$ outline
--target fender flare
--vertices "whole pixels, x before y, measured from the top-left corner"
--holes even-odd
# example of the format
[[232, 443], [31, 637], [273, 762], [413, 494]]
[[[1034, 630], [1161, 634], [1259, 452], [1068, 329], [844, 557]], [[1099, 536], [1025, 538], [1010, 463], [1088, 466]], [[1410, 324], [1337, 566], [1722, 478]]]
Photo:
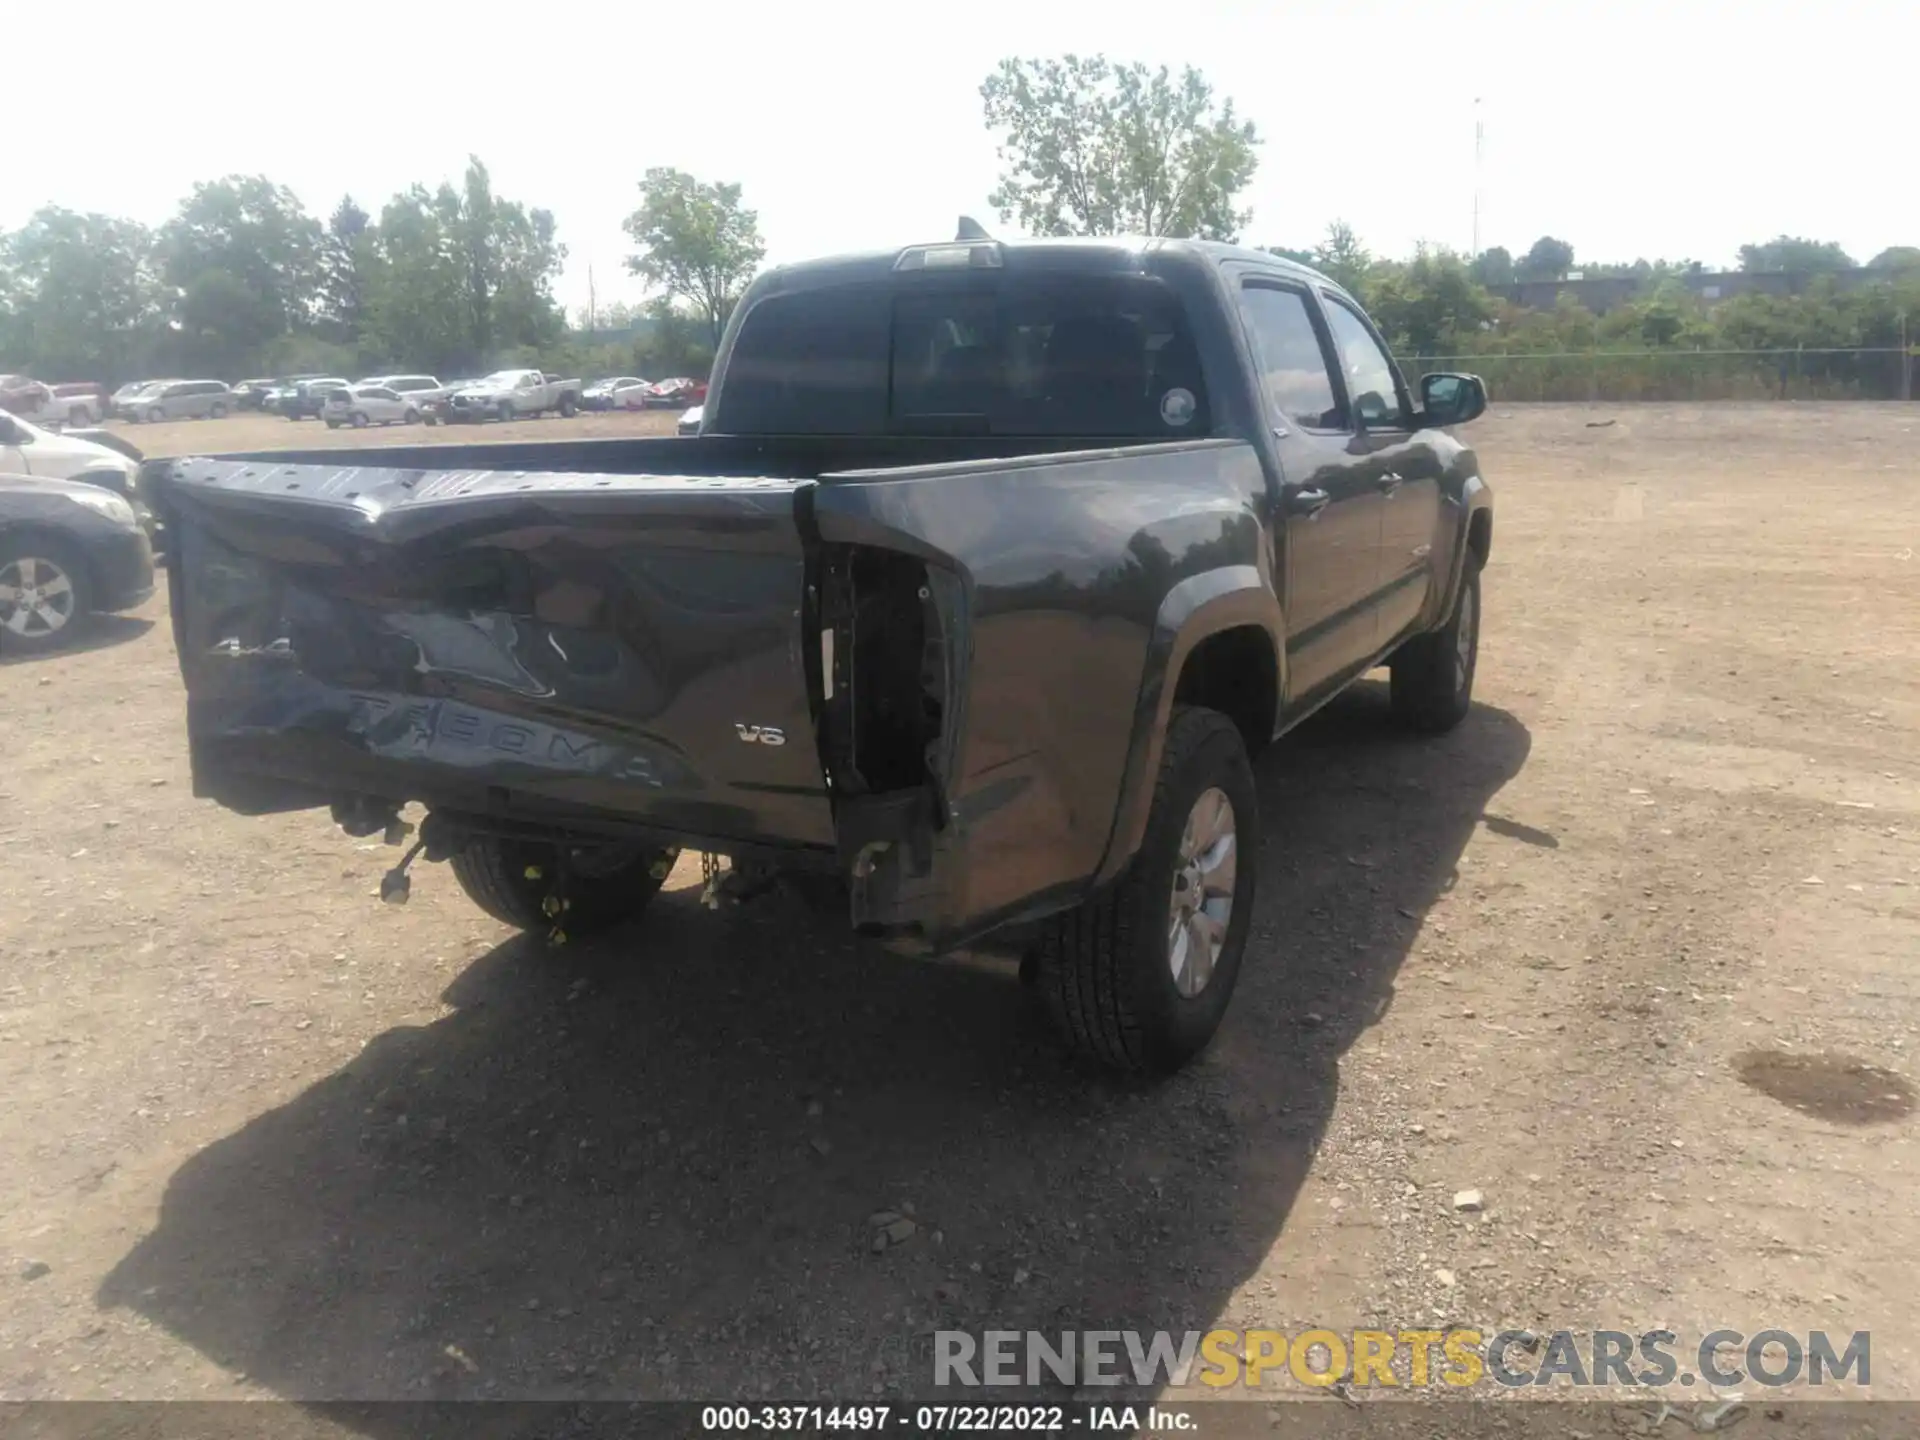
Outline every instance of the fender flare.
[[1142, 841], [1180, 674], [1190, 653], [1205, 640], [1224, 631], [1252, 625], [1264, 630], [1273, 649], [1279, 696], [1286, 694], [1285, 621], [1277, 598], [1256, 564], [1225, 566], [1187, 577], [1169, 589], [1155, 616], [1132, 720], [1132, 731], [1107, 847], [1093, 881], [1096, 886], [1112, 880], [1129, 863]]
[[1493, 507], [1491, 489], [1477, 473], [1466, 477], [1459, 500], [1460, 518], [1453, 538], [1452, 553], [1449, 558], [1446, 591], [1438, 622], [1444, 624], [1452, 614], [1463, 580], [1465, 563], [1470, 547], [1469, 539], [1475, 517], [1482, 512], [1488, 513], [1490, 524]]

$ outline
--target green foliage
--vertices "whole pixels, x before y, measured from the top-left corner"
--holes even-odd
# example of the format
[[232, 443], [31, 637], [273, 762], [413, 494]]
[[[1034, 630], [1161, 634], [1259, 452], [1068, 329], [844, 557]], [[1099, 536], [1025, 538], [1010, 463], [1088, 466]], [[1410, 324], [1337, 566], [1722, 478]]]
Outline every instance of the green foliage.
[[0, 350], [9, 364], [23, 366], [30, 358], [37, 373], [56, 381], [118, 374], [130, 355], [144, 365], [152, 354], [164, 324], [162, 291], [152, 263], [152, 237], [143, 226], [113, 217], [48, 207], [36, 212], [20, 230], [0, 237]]
[[717, 345], [727, 319], [766, 253], [755, 212], [743, 206], [740, 184], [704, 183], [684, 171], [653, 167], [640, 182], [642, 204], [624, 222], [625, 231], [639, 248], [627, 261], [630, 271], [696, 308], [704, 318], [713, 344]]
[[564, 256], [551, 214], [494, 196], [485, 167], [474, 159], [460, 189], [414, 187], [389, 202], [377, 223], [348, 196], [324, 225], [304, 211], [291, 192], [260, 176], [233, 176], [199, 185], [155, 234], [129, 221], [48, 207], [0, 241], [0, 342], [9, 364], [54, 379], [122, 380], [160, 373], [235, 377], [314, 369], [358, 373], [396, 363], [452, 372], [485, 368], [504, 350], [554, 347], [565, 331], [550, 289]]
[[1469, 271], [1475, 282], [1485, 287], [1505, 286], [1513, 283], [1515, 278], [1515, 264], [1510, 252], [1503, 247], [1495, 246], [1483, 251], [1469, 262]]
[[1335, 220], [1330, 226], [1326, 237], [1313, 253], [1313, 266], [1357, 297], [1362, 294], [1373, 260], [1350, 226], [1344, 220]]
[[1534, 242], [1527, 253], [1516, 265], [1516, 277], [1522, 280], [1557, 280], [1565, 277], [1574, 264], [1575, 254], [1573, 246], [1569, 243], [1551, 236], [1542, 236]]
[[1473, 336], [1492, 315], [1493, 304], [1485, 288], [1473, 279], [1463, 258], [1451, 252], [1422, 247], [1411, 262], [1376, 267], [1363, 288], [1363, 297], [1376, 323], [1397, 349], [1414, 354], [1434, 354], [1459, 337]]
[[1852, 269], [1856, 264], [1838, 243], [1780, 235], [1765, 243], [1743, 245], [1738, 253], [1739, 269], [1748, 272], [1784, 271], [1817, 273]]
[[1253, 178], [1259, 140], [1254, 124], [1238, 119], [1231, 99], [1216, 103], [1212, 87], [1199, 71], [1187, 66], [1176, 79], [1168, 70], [1069, 54], [1057, 59], [1005, 59], [981, 86], [986, 125], [999, 135], [998, 154], [1005, 168], [991, 199], [1002, 218], [1042, 235], [1146, 234], [1232, 240], [1249, 217], [1232, 204]]
[[1876, 270], [1903, 271], [1920, 270], [1920, 246], [1893, 246], [1881, 252], [1868, 262], [1867, 268]]

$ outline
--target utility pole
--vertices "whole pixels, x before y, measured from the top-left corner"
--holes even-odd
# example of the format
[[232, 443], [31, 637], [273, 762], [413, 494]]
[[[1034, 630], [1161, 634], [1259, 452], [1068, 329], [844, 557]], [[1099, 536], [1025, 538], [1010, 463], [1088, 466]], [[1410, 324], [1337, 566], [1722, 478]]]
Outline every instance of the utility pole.
[[1472, 242], [1471, 256], [1476, 257], [1481, 253], [1480, 232], [1483, 138], [1484, 133], [1480, 107], [1482, 102], [1478, 96], [1473, 101], [1475, 126]]
[[590, 334], [597, 329], [597, 314], [593, 267], [590, 259], [588, 265], [588, 288], [589, 294], [587, 330]]

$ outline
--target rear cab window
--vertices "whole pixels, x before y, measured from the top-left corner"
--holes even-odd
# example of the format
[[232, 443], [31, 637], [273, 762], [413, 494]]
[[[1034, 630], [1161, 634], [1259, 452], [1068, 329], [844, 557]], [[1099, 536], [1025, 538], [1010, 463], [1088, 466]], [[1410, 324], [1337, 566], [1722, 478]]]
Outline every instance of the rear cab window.
[[1106, 437], [1146, 442], [1205, 437], [1212, 421], [1197, 351], [1179, 299], [1165, 283], [1151, 276], [1044, 273], [1026, 277], [995, 272], [903, 284], [868, 282], [767, 297], [744, 320], [730, 357], [714, 425], [722, 433], [862, 434], [867, 433]]

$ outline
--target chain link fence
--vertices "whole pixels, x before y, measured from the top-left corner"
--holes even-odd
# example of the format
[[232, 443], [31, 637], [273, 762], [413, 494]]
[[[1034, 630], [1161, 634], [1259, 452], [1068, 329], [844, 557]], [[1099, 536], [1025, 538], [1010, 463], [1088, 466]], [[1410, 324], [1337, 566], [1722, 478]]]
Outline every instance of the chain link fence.
[[1842, 349], [1610, 351], [1432, 356], [1410, 357], [1405, 366], [1411, 376], [1434, 371], [1464, 371], [1482, 376], [1492, 397], [1501, 402], [1554, 401], [1571, 402], [1763, 400], [1912, 400], [1920, 364], [1920, 346]]

